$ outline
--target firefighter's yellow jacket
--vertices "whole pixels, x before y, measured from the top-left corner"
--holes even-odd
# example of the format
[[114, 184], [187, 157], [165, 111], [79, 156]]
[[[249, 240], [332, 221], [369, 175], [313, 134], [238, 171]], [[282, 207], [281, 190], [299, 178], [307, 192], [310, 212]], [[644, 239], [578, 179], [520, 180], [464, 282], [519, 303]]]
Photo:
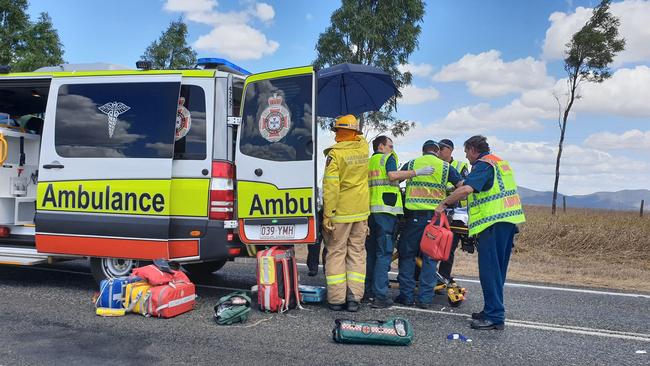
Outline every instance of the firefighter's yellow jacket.
[[333, 223], [347, 223], [367, 220], [369, 213], [368, 164], [369, 149], [368, 144], [363, 136], [357, 136], [357, 140], [339, 142], [323, 151], [326, 157], [326, 166], [323, 181], [323, 193], [324, 215], [330, 218]]

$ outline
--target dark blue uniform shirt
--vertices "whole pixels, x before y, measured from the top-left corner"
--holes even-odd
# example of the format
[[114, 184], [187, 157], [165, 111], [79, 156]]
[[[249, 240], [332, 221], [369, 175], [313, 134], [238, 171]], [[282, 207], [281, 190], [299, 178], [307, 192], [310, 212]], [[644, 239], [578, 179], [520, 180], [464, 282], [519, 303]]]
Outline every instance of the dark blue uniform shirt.
[[477, 160], [479, 159], [489, 154], [490, 153], [482, 153], [476, 161], [472, 165], [472, 170], [464, 180], [464, 184], [472, 187], [476, 193], [490, 190], [492, 187], [494, 179], [494, 170], [490, 164], [482, 161]]
[[[449, 169], [448, 178], [448, 182], [451, 182], [454, 186], [459, 182], [463, 179], [462, 178], [458, 171], [453, 167], [450, 164]], [[405, 164], [401, 167], [401, 171], [405, 171], [409, 170], [408, 167], [410, 162]], [[436, 156], [433, 154], [429, 153], [428, 154]]]

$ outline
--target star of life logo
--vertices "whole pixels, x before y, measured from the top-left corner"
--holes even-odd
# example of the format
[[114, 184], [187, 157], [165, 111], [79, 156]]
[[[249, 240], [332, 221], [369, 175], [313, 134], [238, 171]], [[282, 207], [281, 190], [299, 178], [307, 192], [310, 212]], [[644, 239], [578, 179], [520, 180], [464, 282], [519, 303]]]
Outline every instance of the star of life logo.
[[120, 115], [132, 108], [121, 102], [109, 102], [97, 108], [102, 112], [108, 116], [108, 128], [109, 138], [112, 138], [118, 121], [117, 119], [119, 115]]
[[259, 129], [262, 136], [269, 142], [277, 142], [286, 136], [291, 126], [291, 119], [289, 110], [284, 106], [282, 97], [275, 94], [272, 97], [268, 98], [268, 105], [262, 113], [259, 120]]

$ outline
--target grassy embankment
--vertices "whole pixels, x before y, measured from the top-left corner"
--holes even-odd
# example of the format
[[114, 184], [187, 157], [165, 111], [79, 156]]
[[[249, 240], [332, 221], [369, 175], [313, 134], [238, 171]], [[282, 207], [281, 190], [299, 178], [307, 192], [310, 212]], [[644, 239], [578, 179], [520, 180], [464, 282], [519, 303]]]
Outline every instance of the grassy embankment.
[[[606, 288], [650, 292], [650, 214], [640, 218], [638, 212], [629, 212], [583, 209], [567, 209], [567, 213], [559, 212], [554, 218], [550, 213], [550, 207], [528, 206], [525, 209], [527, 222], [520, 227], [521, 231], [517, 238], [508, 273], [508, 280], [518, 281]], [[478, 276], [478, 271], [476, 254], [468, 254], [459, 250], [456, 253], [456, 259], [453, 275], [458, 276]], [[306, 250], [300, 248], [296, 251], [303, 262], [306, 257]]]
[[[650, 292], [650, 218], [646, 214], [642, 219], [637, 212], [628, 212], [586, 209], [567, 209], [567, 213], [559, 212], [554, 218], [550, 213], [550, 207], [526, 206], [525, 210], [528, 221], [520, 227], [521, 231], [517, 238], [508, 273], [509, 280], [611, 288]], [[456, 275], [476, 276], [478, 272], [476, 257], [459, 251], [454, 271]]]

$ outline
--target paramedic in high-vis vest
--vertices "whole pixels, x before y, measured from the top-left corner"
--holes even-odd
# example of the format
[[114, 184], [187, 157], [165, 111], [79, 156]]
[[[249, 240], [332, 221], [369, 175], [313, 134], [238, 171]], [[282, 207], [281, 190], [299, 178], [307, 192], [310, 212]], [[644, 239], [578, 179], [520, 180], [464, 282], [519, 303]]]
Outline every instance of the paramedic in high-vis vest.
[[[466, 178], [469, 172], [468, 166], [465, 161], [455, 160], [452, 155], [454, 148], [453, 142], [449, 139], [441, 139], [439, 143], [440, 150], [438, 155], [442, 160], [447, 162], [458, 171], [462, 179]], [[460, 240], [460, 236], [454, 232], [451, 250], [448, 260], [440, 262], [438, 270], [438, 273], [449, 281], [451, 285], [456, 284], [451, 274], [454, 261], [454, 254], [458, 246]], [[435, 288], [436, 292], [446, 290], [446, 285], [439, 280]], [[447, 195], [451, 194], [455, 188], [452, 184], [448, 182], [447, 187]], [[468, 203], [464, 200], [458, 203], [455, 207], [466, 207]]]
[[508, 265], [513, 245], [514, 236], [517, 231], [516, 224], [526, 222], [512, 168], [508, 162], [491, 153], [487, 140], [484, 136], [477, 135], [470, 138], [464, 144], [466, 156], [472, 165], [472, 170], [462, 185], [441, 203], [435, 212], [443, 212], [445, 207], [449, 207], [463, 199], [468, 198], [469, 220], [468, 224], [469, 235], [479, 237], [477, 246], [480, 283], [483, 291], [484, 305], [483, 311], [472, 314], [471, 328], [483, 330], [504, 329], [505, 311], [503, 293]]
[[393, 241], [394, 230], [398, 219], [397, 215], [403, 214], [402, 196], [399, 185], [400, 181], [419, 175], [430, 175], [434, 169], [430, 167], [424, 167], [418, 170], [397, 171], [398, 159], [393, 149], [393, 141], [386, 136], [381, 135], [373, 140], [373, 154], [369, 162], [369, 172], [368, 179], [370, 194], [370, 213], [369, 222], [370, 234], [366, 241], [367, 258], [365, 292], [364, 298], [372, 303], [372, 308], [384, 308], [392, 306], [393, 302], [388, 295], [388, 276], [394, 248]]
[[420, 243], [425, 227], [432, 218], [436, 208], [446, 196], [446, 186], [449, 181], [455, 186], [459, 184], [461, 180], [459, 173], [447, 163], [437, 157], [439, 147], [435, 141], [427, 140], [422, 147], [423, 155], [409, 162], [401, 169], [419, 171], [425, 168], [431, 168], [431, 174], [418, 175], [408, 180], [406, 185], [405, 206], [406, 210], [405, 219], [405, 224], [398, 243], [399, 265], [398, 281], [400, 293], [393, 301], [409, 307], [415, 303], [419, 308], [427, 309], [431, 307], [434, 294], [434, 286], [437, 281], [436, 269], [437, 262], [425, 254], [421, 253], [422, 267], [420, 272], [418, 298], [414, 300], [416, 258], [420, 248]]
[[327, 294], [329, 309], [337, 311], [345, 309], [354, 312], [359, 310], [359, 301], [363, 298], [366, 269], [366, 259], [365, 242], [368, 232], [367, 219], [369, 215], [368, 164], [369, 150], [367, 141], [360, 133], [358, 120], [351, 114], [337, 118], [334, 125], [336, 144], [324, 150], [326, 165], [323, 180], [323, 200], [324, 208], [323, 227], [325, 243], [327, 250], [326, 267]]

